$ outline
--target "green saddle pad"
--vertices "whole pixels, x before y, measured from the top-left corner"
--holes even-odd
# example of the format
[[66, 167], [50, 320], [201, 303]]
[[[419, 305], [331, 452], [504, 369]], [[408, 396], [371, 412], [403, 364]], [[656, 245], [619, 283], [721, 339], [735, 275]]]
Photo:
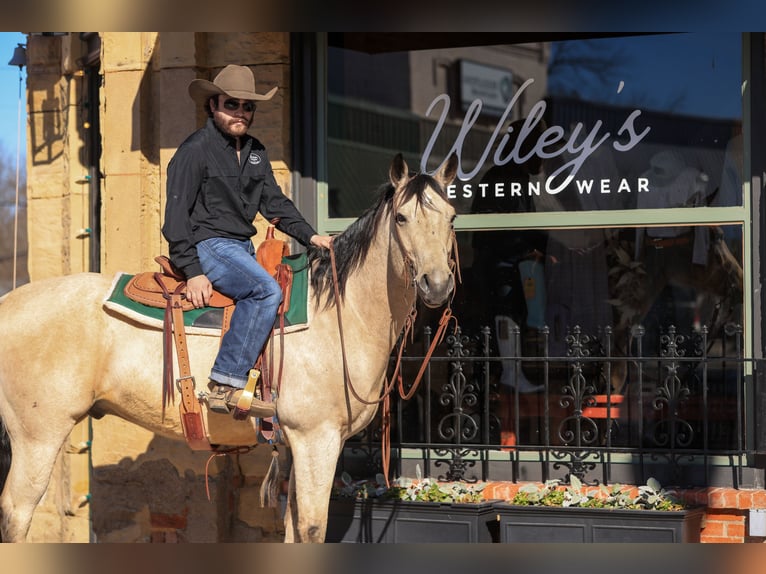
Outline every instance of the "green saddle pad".
[[[285, 315], [285, 329], [305, 326], [308, 322], [308, 266], [306, 252], [284, 257], [282, 261], [293, 269], [293, 282], [289, 309]], [[128, 298], [124, 293], [124, 287], [134, 275], [122, 274], [115, 282], [112, 290], [106, 302], [111, 303], [110, 308], [120, 307], [156, 321], [163, 321], [165, 309], [148, 306]], [[208, 308], [194, 309], [184, 312], [184, 324], [189, 327], [220, 329], [222, 325], [223, 311], [219, 308]]]

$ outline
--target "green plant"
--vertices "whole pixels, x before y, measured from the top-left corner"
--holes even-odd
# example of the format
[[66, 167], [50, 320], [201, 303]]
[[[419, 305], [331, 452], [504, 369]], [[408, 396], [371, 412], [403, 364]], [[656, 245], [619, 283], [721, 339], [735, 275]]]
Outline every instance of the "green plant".
[[404, 478], [400, 477], [395, 480], [391, 489], [390, 495], [401, 500], [448, 503], [475, 503], [484, 501], [482, 492], [486, 485], [485, 483], [468, 483], [459, 481], [445, 482], [440, 482], [428, 477], [422, 478], [420, 464], [416, 465], [416, 479]]
[[405, 479], [397, 479], [391, 490], [391, 496], [400, 500], [454, 503], [474, 503], [483, 501], [482, 491], [486, 485], [482, 483], [448, 482], [439, 482], [429, 478], [419, 480]]
[[603, 485], [591, 489], [585, 488], [577, 477], [571, 475], [569, 485], [557, 479], [548, 481], [541, 486], [534, 484], [523, 485], [510, 502], [515, 505], [626, 509], [636, 509], [670, 511], [683, 509], [684, 505], [676, 499], [672, 492], [663, 488], [655, 478], [650, 478], [645, 485], [639, 486], [637, 490], [617, 484], [610, 487]]

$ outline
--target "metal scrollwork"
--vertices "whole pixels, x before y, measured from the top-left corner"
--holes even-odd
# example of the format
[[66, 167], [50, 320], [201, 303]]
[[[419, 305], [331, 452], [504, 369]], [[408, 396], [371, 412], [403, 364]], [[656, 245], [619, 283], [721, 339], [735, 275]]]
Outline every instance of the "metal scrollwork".
[[599, 435], [598, 427], [592, 419], [583, 416], [583, 408], [596, 405], [595, 395], [598, 391], [593, 383], [588, 381], [584, 373], [584, 362], [577, 359], [587, 358], [591, 356], [590, 346], [594, 341], [591, 336], [583, 334], [580, 326], [575, 326], [570, 334], [565, 339], [568, 347], [567, 355], [575, 360], [570, 363], [571, 375], [561, 390], [562, 395], [558, 403], [563, 407], [570, 407], [574, 409], [573, 414], [563, 419], [559, 425], [559, 437], [564, 444], [573, 444], [577, 446], [593, 445], [598, 439]]
[[688, 384], [682, 381], [679, 372], [682, 366], [680, 361], [672, 360], [685, 357], [685, 351], [682, 347], [687, 338], [682, 335], [677, 335], [675, 326], [670, 325], [667, 334], [661, 336], [661, 356], [671, 360], [662, 362], [662, 369], [665, 373], [655, 392], [651, 407], [665, 415], [654, 426], [654, 440], [658, 446], [688, 447], [694, 439], [694, 429], [689, 422], [681, 418], [680, 412], [683, 404], [688, 401], [690, 390]]
[[442, 456], [449, 455], [449, 459], [439, 459], [434, 462], [435, 467], [447, 466], [447, 470], [445, 474], [437, 476], [439, 480], [456, 481], [462, 481], [470, 483], [478, 482], [478, 478], [474, 475], [468, 476], [468, 470], [474, 468], [477, 462], [475, 458], [469, 459], [470, 456], [476, 455], [478, 451], [474, 449], [458, 448], [450, 449], [436, 449], [436, 454]]
[[439, 403], [443, 406], [452, 408], [438, 423], [438, 434], [441, 439], [457, 444], [461, 444], [477, 439], [479, 432], [479, 426], [475, 417], [471, 415], [471, 410], [475, 408], [479, 401], [479, 387], [465, 376], [462, 358], [470, 355], [468, 348], [469, 338], [462, 335], [459, 326], [455, 334], [447, 336], [446, 341], [448, 348], [446, 355], [455, 359], [449, 362], [450, 370], [448, 380], [442, 385]]

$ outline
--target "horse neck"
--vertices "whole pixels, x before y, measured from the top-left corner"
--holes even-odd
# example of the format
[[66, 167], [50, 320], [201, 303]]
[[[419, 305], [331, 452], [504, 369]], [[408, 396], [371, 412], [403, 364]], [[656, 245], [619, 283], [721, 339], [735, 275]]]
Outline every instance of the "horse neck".
[[394, 339], [398, 336], [415, 301], [416, 293], [414, 286], [407, 281], [404, 260], [398, 244], [394, 241], [390, 232], [390, 222], [387, 217], [381, 224], [381, 233], [377, 234], [364, 261], [348, 280], [343, 308], [358, 314], [370, 328], [380, 329], [389, 325]]

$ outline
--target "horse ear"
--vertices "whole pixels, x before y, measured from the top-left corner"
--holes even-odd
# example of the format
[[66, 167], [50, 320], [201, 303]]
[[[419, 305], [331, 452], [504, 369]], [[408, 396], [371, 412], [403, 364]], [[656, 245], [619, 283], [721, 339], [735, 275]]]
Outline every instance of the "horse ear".
[[434, 178], [445, 188], [455, 180], [457, 174], [458, 162], [457, 154], [454, 151], [447, 160], [447, 161], [443, 163], [440, 169], [434, 174]]
[[401, 153], [399, 153], [393, 158], [389, 172], [389, 179], [394, 188], [398, 189], [408, 176], [409, 172], [408, 166]]

